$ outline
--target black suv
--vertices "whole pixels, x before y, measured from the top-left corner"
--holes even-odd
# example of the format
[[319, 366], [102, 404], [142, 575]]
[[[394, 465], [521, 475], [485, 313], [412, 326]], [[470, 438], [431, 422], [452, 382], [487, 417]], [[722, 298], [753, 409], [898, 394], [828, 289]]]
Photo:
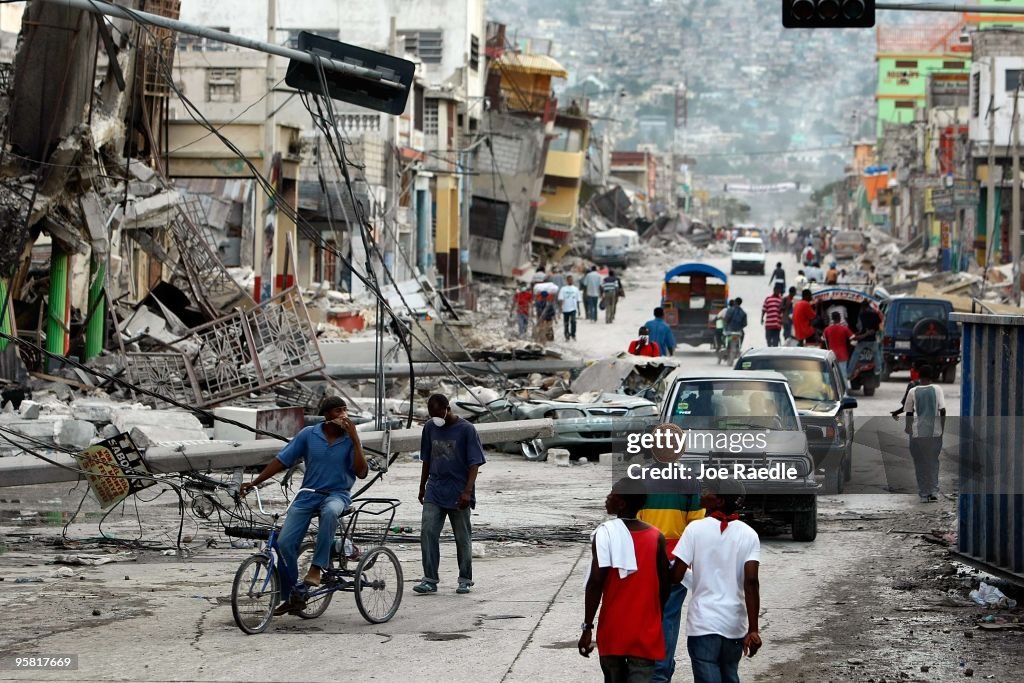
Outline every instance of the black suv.
[[774, 370], [785, 376], [795, 400], [802, 425], [807, 436], [810, 453], [814, 460], [816, 472], [823, 480], [823, 492], [829, 494], [842, 493], [846, 482], [851, 480], [854, 430], [853, 409], [857, 407], [857, 400], [847, 395], [847, 386], [834, 354], [829, 350], [807, 347], [752, 348], [737, 360], [735, 370]]
[[884, 361], [882, 379], [887, 380], [892, 372], [909, 369], [914, 366], [929, 365], [935, 369], [936, 375], [945, 383], [952, 383], [956, 376], [956, 368], [960, 360], [961, 333], [956, 323], [951, 321], [949, 317], [953, 309], [949, 302], [938, 299], [908, 297], [889, 299], [881, 305], [884, 318], [882, 349]]

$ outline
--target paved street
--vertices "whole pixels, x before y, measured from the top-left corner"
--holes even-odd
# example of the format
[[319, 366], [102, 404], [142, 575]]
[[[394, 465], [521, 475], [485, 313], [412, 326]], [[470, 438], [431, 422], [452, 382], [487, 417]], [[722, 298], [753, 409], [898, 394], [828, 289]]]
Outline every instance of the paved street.
[[[82, 489], [52, 486], [0, 490], [7, 547], [0, 557], [0, 605], [8, 617], [0, 626], [0, 653], [80, 656], [78, 673], [0, 672], [0, 679], [36, 680], [239, 681], [241, 671], [265, 681], [330, 681], [345, 678], [393, 681], [441, 676], [452, 681], [591, 681], [600, 676], [596, 660], [584, 660], [574, 651], [582, 609], [587, 531], [604, 519], [602, 500], [611, 483], [611, 470], [596, 464], [560, 468], [551, 463], [528, 463], [514, 456], [491, 454], [478, 483], [480, 505], [472, 518], [485, 554], [474, 561], [477, 585], [471, 595], [455, 596], [454, 545], [442, 544], [442, 586], [438, 595], [419, 596], [408, 590], [421, 573], [416, 538], [395, 540], [407, 587], [399, 614], [388, 624], [370, 626], [361, 620], [349, 595], [338, 595], [324, 616], [315, 621], [278, 617], [267, 634], [244, 637], [232, 623], [229, 593], [235, 568], [248, 551], [228, 548], [214, 525], [184, 527], [193, 552], [183, 559], [141, 550], [134, 561], [72, 569], [73, 575], [57, 576], [49, 560], [63, 520], [77, 505]], [[766, 648], [740, 668], [748, 680], [794, 680], [787, 671], [833, 671], [849, 658], [878, 659], [879, 668], [899, 666], [878, 635], [855, 625], [859, 614], [875, 617], [904, 609], [905, 595], [890, 591], [891, 577], [915, 573], [934, 559], [930, 551], [908, 552], [906, 535], [886, 533], [895, 528], [950, 528], [953, 501], [921, 507], [914, 496], [885, 494], [892, 463], [883, 463], [876, 449], [860, 446], [855, 456], [854, 486], [863, 493], [821, 498], [819, 535], [815, 543], [800, 544], [765, 530], [762, 569], [762, 627]], [[627, 275], [627, 302], [614, 325], [582, 323], [577, 348], [591, 358], [622, 348], [657, 302], [660, 286], [655, 274], [638, 268]], [[167, 492], [153, 502], [139, 504], [141, 523], [131, 505], [104, 523], [104, 533], [119, 538], [141, 537], [171, 542], [177, 530], [177, 502]], [[415, 495], [420, 463], [403, 458], [372, 493], [402, 499], [396, 524], [419, 527]], [[902, 395], [903, 380], [885, 384], [873, 398], [861, 400], [857, 419], [886, 414]], [[753, 322], [765, 289], [765, 277], [741, 276], [730, 279], [732, 294], [744, 297]], [[67, 535], [89, 553], [97, 516], [91, 498]], [[678, 353], [699, 368], [719, 368], [710, 351], [683, 347]], [[690, 681], [685, 651], [681, 648], [678, 681]], [[764, 333], [753, 325], [747, 343], [760, 344]], [[955, 411], [959, 387], [945, 387]], [[947, 462], [943, 486], [950, 491], [952, 468]], [[17, 579], [42, 577], [42, 583], [16, 583]], [[939, 672], [949, 663], [940, 658], [932, 668]], [[64, 510], [33, 517], [32, 510]]]

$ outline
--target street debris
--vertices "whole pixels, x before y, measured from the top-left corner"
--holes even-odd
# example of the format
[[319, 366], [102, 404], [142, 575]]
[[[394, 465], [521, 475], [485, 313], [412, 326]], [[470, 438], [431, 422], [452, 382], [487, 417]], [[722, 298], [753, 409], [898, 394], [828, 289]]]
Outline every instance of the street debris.
[[1004, 609], [1013, 609], [1017, 603], [1015, 600], [1009, 598], [997, 588], [984, 582], [980, 582], [979, 588], [970, 592], [969, 597], [978, 605], [993, 609], [999, 608]]

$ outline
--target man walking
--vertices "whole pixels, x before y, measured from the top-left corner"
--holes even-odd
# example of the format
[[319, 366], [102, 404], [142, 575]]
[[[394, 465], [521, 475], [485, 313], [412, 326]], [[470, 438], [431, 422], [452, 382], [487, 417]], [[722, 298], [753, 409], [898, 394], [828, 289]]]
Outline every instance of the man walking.
[[739, 683], [738, 667], [742, 655], [754, 656], [762, 644], [758, 628], [760, 602], [758, 576], [760, 548], [758, 534], [735, 514], [741, 500], [741, 495], [726, 492], [729, 482], [715, 482], [717, 489], [706, 494], [701, 502], [707, 514], [706, 518], [689, 523], [673, 552], [676, 559], [670, 579], [675, 583], [681, 581], [688, 569], [692, 568], [692, 597], [687, 616], [687, 647], [691, 660], [694, 683]]
[[919, 369], [919, 384], [907, 393], [904, 407], [907, 419], [905, 432], [910, 436], [910, 451], [913, 459], [919, 495], [921, 502], [936, 502], [939, 489], [939, 457], [941, 453], [946, 414], [944, 394], [941, 387], [934, 385], [935, 372], [932, 366], [925, 365]]
[[421, 438], [420, 456], [422, 461], [420, 484], [418, 498], [422, 506], [421, 531], [421, 552], [424, 575], [420, 583], [412, 588], [417, 594], [437, 593], [440, 553], [440, 535], [445, 519], [449, 520], [454, 535], [459, 572], [457, 594], [467, 594], [474, 585], [472, 571], [472, 535], [470, 515], [476, 504], [475, 485], [479, 468], [485, 461], [479, 434], [474, 426], [451, 412], [448, 400], [444, 395], [434, 394], [428, 400], [427, 408], [430, 419], [424, 426]]
[[831, 324], [825, 329], [823, 334], [827, 348], [833, 352], [845, 381], [849, 382], [849, 372], [848, 365], [852, 350], [851, 343], [855, 336], [843, 320], [841, 314], [834, 310], [831, 314]]
[[796, 302], [794, 306], [793, 317], [793, 333], [798, 342], [799, 346], [804, 346], [815, 336], [815, 330], [813, 325], [816, 315], [812, 303], [812, 294], [810, 289], [804, 289], [801, 296], [801, 300]]
[[[700, 490], [698, 482], [692, 479], [683, 480], [672, 476], [674, 465], [681, 455], [675, 448], [653, 449], [654, 463], [648, 469], [659, 470], [665, 474], [659, 477], [647, 475], [644, 479], [647, 483], [647, 501], [637, 518], [657, 528], [665, 536], [666, 550], [670, 560], [674, 549], [689, 524], [704, 517], [705, 513], [700, 504]], [[663, 609], [662, 624], [666, 650], [664, 658], [656, 663], [652, 683], [667, 683], [672, 680], [675, 668], [675, 656], [681, 620], [682, 609], [692, 577], [688, 574], [681, 583], [673, 583]], [[670, 423], [657, 426], [656, 433], [673, 432], [680, 436], [684, 433], [680, 426]]]
[[608, 274], [604, 279], [602, 285], [602, 300], [605, 306], [606, 325], [614, 322], [618, 298], [624, 297], [624, 291], [620, 279], [616, 276], [615, 271], [610, 269]]
[[781, 262], [777, 262], [776, 266], [769, 279], [769, 283], [773, 289], [780, 286], [784, 292], [785, 288], [785, 282], [786, 276]]
[[761, 319], [761, 323], [765, 329], [767, 344], [770, 347], [778, 347], [780, 344], [780, 339], [782, 328], [782, 313], [783, 301], [782, 297], [783, 285], [776, 283], [773, 293], [766, 298], [762, 306]]
[[512, 308], [516, 317], [518, 333], [519, 338], [525, 338], [529, 327], [531, 303], [532, 303], [532, 292], [528, 283], [521, 283], [518, 290], [513, 298]]
[[564, 341], [576, 340], [576, 329], [578, 310], [580, 305], [581, 295], [580, 291], [574, 284], [573, 276], [569, 274], [566, 278], [566, 284], [559, 289], [557, 299], [560, 304], [563, 315], [564, 329]]
[[650, 320], [644, 325], [650, 332], [650, 340], [658, 344], [662, 356], [670, 356], [674, 355], [676, 344], [674, 334], [668, 324], [664, 322], [664, 311], [660, 306], [653, 310], [654, 318]]
[[343, 398], [326, 397], [321, 404], [319, 414], [325, 418], [324, 423], [306, 427], [291, 440], [252, 482], [243, 483], [239, 492], [244, 495], [270, 478], [303, 460], [306, 468], [300, 488], [307, 489], [297, 495], [288, 512], [277, 543], [281, 574], [281, 601], [273, 613], [278, 616], [301, 611], [305, 603], [292, 595], [298, 579], [297, 557], [313, 516], [319, 517], [316, 545], [311, 566], [304, 580], [307, 585], [319, 586], [323, 569], [329, 567], [330, 554], [340, 516], [351, 503], [351, 490], [356, 478], [363, 479], [368, 475], [368, 466], [355, 425], [348, 417], [347, 406]]
[[601, 294], [603, 281], [595, 265], [591, 269], [584, 277], [582, 283], [584, 294], [585, 307], [587, 319], [593, 322], [597, 322], [598, 314], [598, 304]]
[[606, 512], [617, 517], [598, 527], [593, 536], [590, 565], [585, 589], [584, 618], [578, 643], [578, 654], [588, 658], [594, 649], [594, 620], [600, 607], [600, 617], [597, 624], [597, 646], [605, 683], [631, 683], [651, 680], [656, 662], [666, 657], [662, 629], [662, 608], [669, 590], [669, 570], [664, 538], [658, 529], [636, 518], [647, 498], [642, 482], [626, 477], [615, 483], [605, 502]]
[[787, 295], [782, 299], [782, 305], [783, 340], [788, 340], [792, 338], [793, 318], [793, 308], [795, 303], [796, 287], [790, 287]]
[[534, 330], [534, 338], [536, 342], [543, 344], [549, 341], [553, 341], [553, 322], [556, 313], [555, 307], [547, 291], [541, 290], [537, 302], [534, 304], [536, 315]]

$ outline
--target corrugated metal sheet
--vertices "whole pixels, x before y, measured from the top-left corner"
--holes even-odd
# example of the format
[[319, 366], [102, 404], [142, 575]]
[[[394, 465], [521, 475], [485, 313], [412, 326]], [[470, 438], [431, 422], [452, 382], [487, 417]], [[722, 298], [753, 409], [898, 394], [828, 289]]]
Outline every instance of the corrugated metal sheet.
[[1024, 582], [1024, 453], [1019, 445], [1024, 433], [1024, 388], [1020, 385], [1024, 374], [1024, 316], [954, 314], [951, 318], [963, 324], [961, 413], [963, 421], [960, 447], [961, 491], [972, 488], [966, 482], [979, 481], [977, 466], [982, 468], [981, 480], [986, 488], [974, 493], [961, 493], [959, 501], [958, 551], [961, 555], [995, 573]]

